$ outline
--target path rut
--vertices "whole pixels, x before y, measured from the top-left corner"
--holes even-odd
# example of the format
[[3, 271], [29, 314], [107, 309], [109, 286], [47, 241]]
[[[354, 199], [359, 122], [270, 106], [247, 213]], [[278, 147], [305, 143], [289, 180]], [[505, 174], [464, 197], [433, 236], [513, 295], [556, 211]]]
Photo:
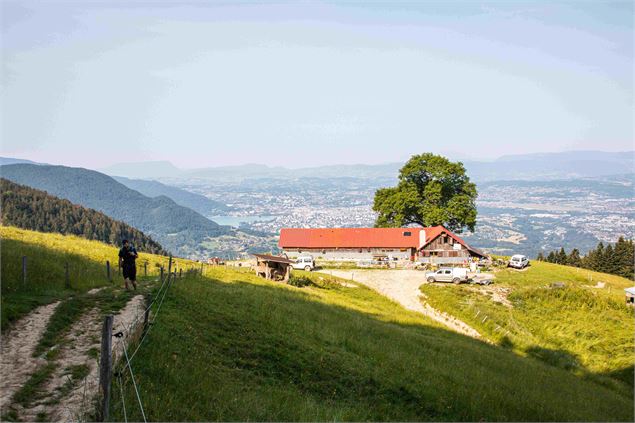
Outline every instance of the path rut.
[[4, 411], [14, 395], [25, 383], [39, 366], [45, 362], [44, 358], [32, 357], [33, 353], [45, 329], [59, 302], [54, 302], [37, 308], [26, 316], [18, 320], [7, 333], [3, 333], [1, 339], [0, 373], [2, 377], [0, 383], [0, 409]]

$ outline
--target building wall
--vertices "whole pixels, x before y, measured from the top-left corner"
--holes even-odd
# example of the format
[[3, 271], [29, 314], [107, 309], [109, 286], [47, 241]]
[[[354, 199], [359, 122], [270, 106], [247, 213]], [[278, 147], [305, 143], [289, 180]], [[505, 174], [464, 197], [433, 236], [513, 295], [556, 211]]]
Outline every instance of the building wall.
[[315, 260], [338, 261], [356, 261], [364, 259], [372, 259], [374, 255], [383, 254], [387, 256], [395, 258], [398, 260], [410, 260], [411, 256], [411, 249], [372, 248], [370, 249], [283, 249], [283, 252], [290, 258], [295, 258], [301, 255], [311, 255]]
[[466, 258], [470, 257], [470, 253], [462, 244], [458, 243], [449, 236], [441, 235], [434, 240], [421, 250], [419, 255], [423, 258]]

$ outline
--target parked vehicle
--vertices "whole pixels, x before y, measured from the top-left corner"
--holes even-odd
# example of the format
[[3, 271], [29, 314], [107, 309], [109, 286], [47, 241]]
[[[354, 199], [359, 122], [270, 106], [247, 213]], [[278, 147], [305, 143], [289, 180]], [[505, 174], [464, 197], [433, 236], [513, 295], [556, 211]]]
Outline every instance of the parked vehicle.
[[315, 264], [314, 260], [312, 256], [299, 256], [296, 261], [296, 262], [291, 265], [293, 269], [303, 270], [307, 271], [311, 271], [315, 268]]
[[428, 282], [452, 282], [456, 284], [469, 281], [468, 280], [467, 268], [460, 268], [456, 267], [454, 268], [441, 268], [434, 272], [430, 272], [426, 273], [426, 278]]
[[528, 266], [529, 266], [529, 261], [526, 256], [522, 255], [513, 255], [508, 263], [508, 267], [510, 267], [518, 269], [522, 269]]

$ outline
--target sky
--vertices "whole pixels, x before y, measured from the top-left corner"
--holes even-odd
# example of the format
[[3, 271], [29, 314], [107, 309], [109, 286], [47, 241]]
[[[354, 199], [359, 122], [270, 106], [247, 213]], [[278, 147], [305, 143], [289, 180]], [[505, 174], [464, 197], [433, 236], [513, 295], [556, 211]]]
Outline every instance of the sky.
[[633, 149], [633, 2], [589, 1], [550, 2], [403, 1], [385, 2], [125, 1], [37, 2], [2, 0], [2, 155], [52, 163], [97, 168], [120, 162], [167, 160], [183, 168], [255, 163], [292, 167], [338, 164], [397, 162], [428, 151], [459, 159], [491, 159], [501, 155], [574, 150], [624, 151]]

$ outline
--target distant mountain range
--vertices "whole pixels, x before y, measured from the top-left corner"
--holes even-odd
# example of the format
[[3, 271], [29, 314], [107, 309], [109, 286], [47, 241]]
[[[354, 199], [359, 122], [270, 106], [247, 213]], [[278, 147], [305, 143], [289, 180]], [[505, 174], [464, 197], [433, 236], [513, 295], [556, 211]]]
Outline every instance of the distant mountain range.
[[168, 177], [179, 176], [183, 171], [168, 161], [147, 161], [145, 162], [121, 163], [97, 170], [109, 175], [129, 177], [130, 178], [145, 178]]
[[113, 218], [124, 222], [144, 232], [160, 242], [166, 248], [182, 256], [191, 256], [206, 239], [227, 234], [230, 229], [219, 225], [187, 207], [179, 205], [166, 196], [149, 197], [129, 188], [110, 177], [98, 172], [81, 168], [58, 166], [23, 164], [12, 164], [0, 166], [0, 174], [6, 179], [44, 191], [77, 204], [100, 211]]
[[[477, 181], [513, 180], [539, 180], [590, 177], [630, 173], [635, 172], [635, 152], [570, 151], [559, 153], [541, 153], [521, 155], [507, 155], [493, 161], [465, 161], [464, 164], [471, 179]], [[396, 178], [403, 163], [391, 163], [375, 165], [356, 164], [352, 165], [335, 165], [294, 169], [282, 167], [271, 167], [259, 164], [249, 164], [237, 166], [225, 166], [183, 170], [176, 167], [169, 162], [146, 162], [144, 163], [125, 163], [114, 165], [101, 171], [112, 175], [141, 178], [185, 179], [190, 178], [215, 179], [221, 181], [263, 178], [297, 178], [308, 177], [331, 178], [345, 177], [362, 178]]]
[[0, 166], [2, 165], [15, 164], [42, 164], [29, 160], [15, 158], [1, 157], [0, 157]]
[[42, 232], [52, 232], [75, 235], [88, 239], [115, 245], [119, 245], [123, 239], [129, 240], [139, 251], [158, 254], [168, 254], [161, 245], [142, 232], [123, 222], [115, 220], [100, 212], [74, 204], [67, 200], [58, 198], [36, 189], [0, 178], [0, 188], [2, 201], [1, 224]]
[[171, 199], [181, 206], [187, 207], [205, 216], [211, 216], [224, 214], [231, 208], [220, 202], [212, 200], [202, 195], [194, 193], [175, 187], [166, 185], [154, 180], [143, 180], [114, 176], [113, 178], [127, 187], [137, 191], [146, 196], [153, 197], [165, 196]]

